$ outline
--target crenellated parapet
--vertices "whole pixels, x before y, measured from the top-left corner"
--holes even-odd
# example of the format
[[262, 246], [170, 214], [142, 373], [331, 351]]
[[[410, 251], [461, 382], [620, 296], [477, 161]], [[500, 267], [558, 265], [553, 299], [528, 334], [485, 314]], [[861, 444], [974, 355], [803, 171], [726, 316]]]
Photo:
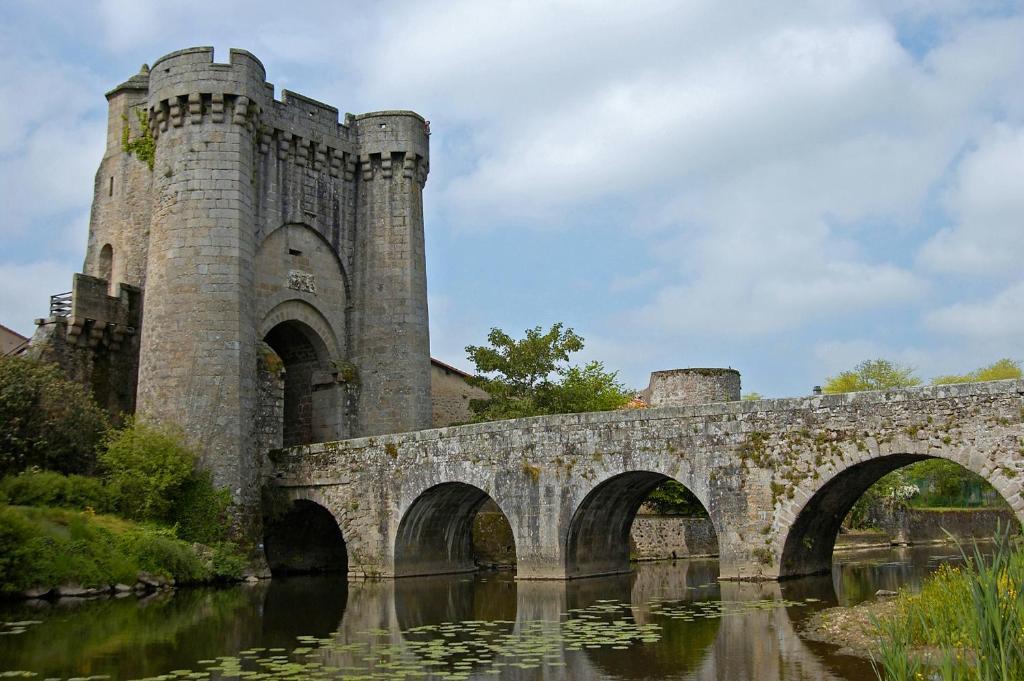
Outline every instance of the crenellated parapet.
[[193, 125], [220, 124], [243, 126], [253, 134], [259, 153], [349, 182], [355, 180], [358, 172], [363, 180], [398, 177], [416, 180], [422, 187], [429, 172], [428, 124], [422, 117], [410, 111], [386, 111], [339, 118], [339, 109], [299, 94], [283, 89], [280, 100], [273, 99], [274, 87], [265, 81], [265, 69], [258, 59], [244, 50], [231, 50], [229, 64], [213, 63], [213, 48], [199, 47], [171, 53], [156, 61], [150, 72], [148, 109], [150, 131], [156, 140], [170, 129]]
[[353, 121], [359, 148], [359, 163], [363, 181], [369, 181], [377, 177], [384, 179], [399, 177], [416, 180], [421, 187], [425, 184], [429, 169], [429, 125], [425, 119], [412, 111], [382, 111], [363, 114], [354, 117]]
[[72, 344], [94, 348], [103, 343], [113, 350], [118, 350], [127, 338], [135, 335], [139, 324], [139, 289], [122, 283], [118, 288], [116, 296], [108, 295], [108, 281], [81, 274], [74, 274], [70, 310], [65, 320], [67, 327], [67, 338]]

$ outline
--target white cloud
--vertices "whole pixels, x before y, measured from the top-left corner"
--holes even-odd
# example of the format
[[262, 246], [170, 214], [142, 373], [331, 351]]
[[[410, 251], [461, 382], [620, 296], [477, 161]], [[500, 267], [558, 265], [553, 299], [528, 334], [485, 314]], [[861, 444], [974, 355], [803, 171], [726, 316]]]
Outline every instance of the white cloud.
[[[879, 222], [910, 233], [921, 219], [925, 203], [961, 148], [983, 124], [987, 107], [1005, 107], [1021, 52], [1010, 40], [1024, 27], [1018, 19], [968, 19], [954, 2], [942, 9], [941, 21], [956, 17], [937, 48], [919, 61], [901, 45], [889, 17], [874, 6], [856, 2], [794, 5], [787, 12], [739, 11], [723, 3], [671, 4], [549, 4], [542, 10], [516, 2], [498, 13], [490, 6], [455, 2], [443, 10], [417, 6], [395, 16], [395, 25], [412, 27], [408, 47], [424, 57], [406, 66], [401, 50], [375, 56], [365, 66], [370, 90], [399, 87], [427, 110], [438, 109], [449, 122], [468, 126], [475, 161], [467, 171], [449, 175], [438, 165], [434, 183], [439, 217], [456, 228], [483, 229], [524, 226], [561, 228], [593, 219], [605, 204], [616, 205], [663, 272], [662, 286], [632, 318], [646, 330], [739, 335], [746, 338], [801, 328], [839, 316], [919, 303], [929, 287], [918, 273], [873, 248], [863, 224]], [[639, 285], [644, 273], [610, 281], [612, 291]], [[912, 4], [898, 11], [920, 20], [921, 8]], [[985, 43], [1007, 47], [1004, 51], [982, 49]]]
[[479, 323], [473, 309], [461, 308], [458, 302], [444, 295], [428, 294], [428, 303], [430, 319], [430, 355], [434, 358], [466, 371], [473, 372], [474, 368], [467, 359], [465, 348], [469, 343], [484, 343], [488, 329]]
[[925, 244], [919, 256], [923, 264], [938, 271], [982, 275], [995, 275], [1020, 272], [1024, 250], [1024, 128], [997, 124], [983, 136], [978, 145], [960, 164], [956, 182], [947, 199], [948, 209], [956, 221], [954, 226], [943, 229]]
[[732, 269], [704, 276], [694, 283], [669, 286], [660, 290], [651, 302], [640, 308], [633, 318], [645, 327], [660, 329], [674, 333], [749, 342], [765, 335], [785, 331], [795, 333], [812, 325], [875, 309], [902, 305], [919, 300], [925, 289], [925, 284], [911, 273], [891, 266], [844, 262], [813, 262], [793, 262], [786, 272], [776, 271], [761, 277]]
[[35, 48], [8, 42], [0, 50], [0, 67], [8, 76], [0, 84], [0, 100], [7, 104], [0, 108], [0, 203], [5, 209], [4, 219], [0, 224], [0, 235], [4, 240], [22, 237], [36, 230], [40, 242], [61, 250], [81, 242], [81, 238], [69, 243], [64, 227], [70, 221], [80, 225], [87, 214], [96, 166], [102, 156], [105, 133], [105, 103], [101, 94], [106, 89], [100, 80], [86, 68], [37, 53]]
[[957, 366], [954, 353], [937, 351], [916, 346], [906, 346], [893, 343], [886, 339], [853, 338], [841, 340], [823, 341], [814, 344], [812, 352], [815, 364], [824, 380], [841, 372], [851, 370], [864, 360], [885, 359], [913, 369], [915, 374], [925, 382], [932, 376], [942, 371], [949, 373], [951, 366]]
[[960, 336], [975, 340], [985, 340], [1003, 347], [1003, 354], [1019, 353], [1024, 340], [1024, 317], [1021, 313], [1024, 308], [1024, 281], [1018, 281], [986, 301], [953, 304], [928, 313], [925, 317], [925, 323], [930, 329], [953, 336]]
[[94, 120], [90, 122], [65, 123], [45, 121], [39, 123], [24, 141], [23, 147], [17, 155], [0, 163], [0, 201], [7, 209], [3, 232], [18, 233], [46, 218], [75, 209], [86, 214], [93, 192], [93, 180], [96, 169], [103, 154], [105, 130]]

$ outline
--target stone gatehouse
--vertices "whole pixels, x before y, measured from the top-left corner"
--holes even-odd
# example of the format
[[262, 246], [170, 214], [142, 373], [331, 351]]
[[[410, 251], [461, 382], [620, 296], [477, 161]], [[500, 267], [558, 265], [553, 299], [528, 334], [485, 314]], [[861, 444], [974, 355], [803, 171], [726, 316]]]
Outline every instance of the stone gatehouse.
[[107, 145], [95, 179], [88, 243], [82, 273], [74, 276], [71, 293], [54, 297], [49, 317], [38, 320], [32, 354], [57, 361], [73, 376], [90, 385], [107, 409], [181, 424], [219, 483], [256, 517], [264, 451], [276, 447], [419, 429], [431, 426], [430, 365], [422, 202], [429, 167], [429, 123], [409, 110], [340, 115], [337, 108], [284, 89], [278, 98], [259, 59], [244, 50], [231, 50], [226, 63], [217, 63], [211, 47], [196, 47], [167, 54], [108, 92]]

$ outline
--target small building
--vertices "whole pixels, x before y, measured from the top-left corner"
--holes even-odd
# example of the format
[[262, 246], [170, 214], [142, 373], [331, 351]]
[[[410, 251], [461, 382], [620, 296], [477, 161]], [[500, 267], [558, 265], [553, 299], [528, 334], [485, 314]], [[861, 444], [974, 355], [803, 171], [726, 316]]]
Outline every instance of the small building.
[[487, 399], [490, 395], [481, 388], [471, 385], [468, 381], [472, 375], [431, 357], [431, 389], [432, 423], [433, 427], [443, 427], [469, 421], [472, 415], [469, 405], [471, 399]]
[[5, 356], [19, 354], [26, 348], [29, 339], [24, 336], [5, 326], [0, 323], [0, 356]]

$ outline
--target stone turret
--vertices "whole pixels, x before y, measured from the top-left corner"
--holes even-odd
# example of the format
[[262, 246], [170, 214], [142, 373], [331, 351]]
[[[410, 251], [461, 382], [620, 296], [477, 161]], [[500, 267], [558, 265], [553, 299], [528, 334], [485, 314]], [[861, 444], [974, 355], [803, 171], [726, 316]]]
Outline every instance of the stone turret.
[[357, 331], [356, 362], [362, 369], [362, 406], [359, 425], [366, 434], [388, 433], [431, 426], [429, 346], [422, 202], [422, 187], [428, 171], [428, 130], [425, 120], [413, 112], [392, 111], [358, 115], [353, 121], [359, 148], [360, 179], [362, 186], [357, 206], [359, 222], [368, 227], [359, 233], [357, 248], [363, 257], [356, 271], [362, 295], [355, 321]]
[[645, 402], [652, 407], [682, 406], [721, 402], [738, 401], [741, 396], [741, 386], [740, 373], [734, 369], [712, 368], [687, 368], [652, 372], [648, 387], [640, 394]]

